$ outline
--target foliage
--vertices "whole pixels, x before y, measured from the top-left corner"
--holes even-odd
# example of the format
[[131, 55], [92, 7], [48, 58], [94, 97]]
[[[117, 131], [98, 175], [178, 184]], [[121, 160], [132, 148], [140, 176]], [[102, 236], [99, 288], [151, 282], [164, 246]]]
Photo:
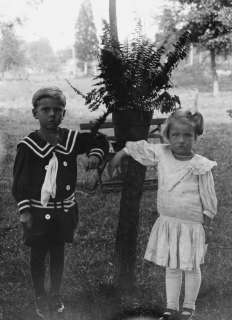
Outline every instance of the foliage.
[[6, 24], [1, 24], [0, 29], [1, 33], [0, 46], [0, 68], [1, 72], [3, 72], [11, 70], [17, 67], [20, 67], [24, 65], [25, 61], [25, 57], [24, 52], [22, 48], [23, 42], [20, 41], [17, 37], [15, 33], [13, 24], [9, 24], [5, 23]]
[[156, 40], [158, 44], [165, 45], [165, 47], [169, 50], [170, 50], [172, 45], [177, 39], [181, 31], [178, 29], [181, 29], [177, 27], [182, 23], [182, 15], [181, 10], [178, 9], [174, 10], [170, 9], [172, 8], [165, 8], [163, 11], [162, 15], [160, 16], [159, 29], [160, 30], [156, 35]]
[[96, 57], [98, 53], [98, 40], [96, 32], [96, 29], [93, 18], [93, 14], [90, 0], [85, 0], [81, 5], [78, 17], [75, 28], [76, 29], [75, 40], [75, 49], [76, 57], [82, 61], [86, 62], [93, 61]]
[[57, 71], [58, 65], [58, 60], [54, 53], [54, 52], [48, 39], [44, 38], [39, 39], [39, 40], [28, 43], [27, 48], [27, 52], [29, 63], [30, 66], [35, 69], [39, 71], [49, 72], [56, 71]]
[[72, 59], [73, 54], [72, 53], [72, 48], [67, 48], [59, 50], [58, 49], [57, 54], [58, 58], [60, 62], [61, 63], [65, 63], [69, 60]]
[[99, 59], [99, 75], [95, 78], [96, 82], [93, 89], [86, 95], [85, 101], [89, 108], [94, 111], [102, 105], [106, 106], [107, 112], [95, 126], [99, 127], [109, 113], [116, 111], [128, 110], [151, 111], [158, 108], [161, 112], [168, 112], [175, 108], [177, 104], [180, 104], [179, 98], [175, 95], [171, 96], [168, 91], [173, 85], [171, 81], [172, 72], [181, 60], [185, 58], [188, 52], [189, 32], [187, 31], [182, 34], [174, 45], [173, 50], [166, 53], [164, 46], [157, 48], [156, 43], [144, 38], [141, 34], [141, 27], [138, 31], [132, 42], [124, 45], [120, 44], [116, 44], [112, 41], [109, 27], [105, 22], [105, 26], [102, 39], [103, 43]]
[[191, 29], [192, 37], [192, 41], [199, 44], [203, 47], [209, 50], [215, 50], [216, 54], [224, 53], [228, 54], [232, 48], [232, 2], [229, 0], [178, 0], [180, 4], [186, 5], [190, 5], [188, 12], [185, 16], [185, 28]]

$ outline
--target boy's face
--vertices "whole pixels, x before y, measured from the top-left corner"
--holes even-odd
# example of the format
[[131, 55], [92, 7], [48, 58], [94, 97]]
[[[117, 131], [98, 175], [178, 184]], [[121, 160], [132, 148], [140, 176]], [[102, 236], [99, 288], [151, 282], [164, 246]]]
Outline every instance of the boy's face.
[[59, 100], [53, 98], [47, 97], [43, 98], [41, 98], [38, 102], [38, 103], [37, 107], [33, 109], [33, 114], [36, 119], [38, 119], [41, 127], [42, 128], [50, 130], [56, 129], [60, 124], [62, 121], [65, 114], [65, 110], [64, 106], [60, 104]]

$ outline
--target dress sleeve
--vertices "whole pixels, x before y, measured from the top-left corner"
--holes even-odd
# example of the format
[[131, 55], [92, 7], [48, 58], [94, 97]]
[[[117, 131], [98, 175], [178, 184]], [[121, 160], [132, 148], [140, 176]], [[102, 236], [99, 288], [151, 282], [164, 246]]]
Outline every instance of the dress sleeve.
[[26, 210], [30, 209], [30, 181], [29, 162], [30, 152], [27, 147], [22, 144], [19, 144], [18, 147], [13, 169], [13, 178], [12, 193], [17, 203], [19, 212], [21, 214]]
[[215, 191], [214, 182], [213, 176], [211, 170], [205, 173], [206, 174], [199, 175], [199, 184], [200, 196], [202, 201], [203, 209], [203, 214], [204, 214], [213, 219], [217, 212], [217, 199]]
[[145, 166], [150, 166], [154, 165], [158, 162], [159, 158], [159, 149], [160, 145], [158, 144], [151, 144], [144, 140], [140, 140], [140, 141], [131, 142], [127, 142], [124, 151], [133, 158], [140, 163]]
[[86, 153], [89, 156], [96, 156], [102, 161], [105, 157], [107, 154], [109, 150], [109, 144], [106, 138], [103, 134], [98, 133], [97, 135], [93, 135], [90, 133], [85, 132], [83, 133], [78, 133], [77, 139], [78, 143], [77, 154], [82, 154]]

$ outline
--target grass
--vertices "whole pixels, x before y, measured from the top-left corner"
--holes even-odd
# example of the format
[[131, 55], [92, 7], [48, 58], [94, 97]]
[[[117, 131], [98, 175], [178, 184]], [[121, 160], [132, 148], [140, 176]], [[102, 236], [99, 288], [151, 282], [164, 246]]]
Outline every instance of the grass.
[[[121, 309], [120, 302], [118, 298], [110, 287], [114, 274], [114, 246], [118, 217], [120, 194], [110, 194], [104, 195], [99, 192], [93, 195], [78, 193], [78, 197], [80, 213], [80, 221], [74, 245], [67, 245], [63, 288], [64, 298], [69, 310], [66, 320], [79, 319], [108, 319]], [[30, 98], [35, 89], [40, 87], [42, 83], [34, 83], [22, 82], [0, 83], [0, 117], [1, 133], [4, 143], [3, 156], [1, 168], [0, 195], [1, 199], [0, 208], [0, 252], [0, 304], [3, 308], [4, 314], [4, 320], [32, 320], [33, 294], [31, 287], [29, 268], [29, 249], [23, 246], [21, 230], [18, 220], [15, 203], [10, 194], [10, 188], [12, 181], [12, 169], [17, 140], [35, 128], [36, 124], [31, 115]], [[232, 300], [231, 296], [232, 280], [231, 276], [232, 256], [231, 218], [232, 198], [231, 194], [232, 186], [231, 172], [232, 144], [232, 124], [226, 113], [229, 108], [232, 97], [232, 92], [224, 92], [216, 100], [207, 92], [201, 92], [199, 100], [199, 107], [206, 120], [206, 128], [205, 133], [199, 140], [196, 146], [197, 152], [217, 161], [218, 165], [214, 172], [216, 189], [219, 201], [219, 211], [214, 223], [214, 232], [212, 236], [203, 270], [203, 281], [197, 305], [197, 319], [229, 320]], [[138, 255], [136, 271], [138, 290], [131, 299], [141, 306], [149, 307], [153, 304], [163, 305], [165, 301], [163, 269], [144, 262], [143, 257], [149, 233], [156, 217], [155, 191], [145, 191], [141, 203], [140, 228], [138, 243]], [[68, 113], [63, 125], [74, 128], [81, 122], [96, 116], [87, 112], [82, 100], [75, 95], [65, 82], [54, 81], [54, 85], [58, 85], [67, 93], [68, 101]], [[194, 94], [193, 90], [187, 89], [178, 89], [184, 108], [193, 105]], [[74, 80], [73, 83], [86, 92], [90, 84], [88, 79]], [[80, 179], [83, 172], [80, 165], [79, 169]]]

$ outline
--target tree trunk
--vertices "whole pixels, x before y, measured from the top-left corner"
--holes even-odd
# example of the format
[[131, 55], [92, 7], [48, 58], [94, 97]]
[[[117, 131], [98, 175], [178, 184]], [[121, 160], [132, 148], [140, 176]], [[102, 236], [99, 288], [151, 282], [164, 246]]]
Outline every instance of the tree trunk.
[[116, 4], [116, 0], [109, 0], [109, 17], [110, 27], [111, 37], [114, 43], [114, 45], [117, 45], [119, 40], [118, 39], [117, 21]]
[[[116, 258], [116, 268], [118, 285], [119, 285], [121, 289], [128, 289], [132, 288], [135, 280], [135, 267], [136, 257], [137, 237], [139, 222], [139, 209], [146, 169], [146, 168], [134, 160], [130, 156], [124, 159], [122, 166], [122, 173], [123, 185], [120, 204], [119, 219], [116, 238], [116, 250], [115, 254]], [[115, 127], [115, 134], [116, 138], [119, 143], [119, 150], [122, 146], [123, 142], [130, 140], [131, 141], [143, 139], [147, 138], [149, 128], [149, 124], [142, 118], [142, 125], [138, 126], [134, 129], [133, 125], [132, 118], [136, 121], [138, 116], [142, 116], [140, 112], [132, 111], [132, 114], [126, 111], [122, 111], [121, 115], [113, 115], [113, 120]], [[116, 55], [117, 53], [117, 48], [119, 43], [117, 25], [116, 4], [116, 0], [109, 0], [109, 15], [111, 35]], [[150, 113], [149, 116], [144, 118], [152, 119]], [[139, 131], [142, 134], [138, 134]]]
[[[124, 159], [122, 166], [122, 174], [123, 186], [121, 196], [119, 216], [119, 220], [116, 239], [116, 265], [118, 285], [123, 289], [129, 290], [132, 288], [135, 281], [135, 266], [136, 258], [137, 240], [139, 221], [140, 202], [142, 194], [146, 168], [130, 157]], [[112, 118], [114, 123], [115, 131], [115, 136], [120, 150], [126, 141], [135, 141], [145, 139], [147, 139], [150, 124], [152, 117], [152, 112], [143, 112], [132, 110], [122, 111], [114, 113]]]
[[217, 72], [216, 67], [216, 54], [215, 49], [211, 49], [210, 51], [211, 63], [211, 68], [213, 83], [213, 96], [216, 97], [219, 95], [219, 85]]
[[84, 75], [86, 76], [88, 73], [88, 63], [86, 62], [84, 62]]
[[116, 260], [117, 280], [121, 289], [131, 290], [135, 281], [135, 269], [137, 246], [137, 241], [139, 222], [139, 214], [140, 202], [142, 194], [143, 186], [146, 170], [146, 168], [130, 157], [126, 157], [123, 161], [122, 167], [123, 185], [120, 204], [119, 219], [116, 238]]
[[194, 60], [194, 47], [192, 43], [191, 43], [190, 47], [189, 56], [189, 65], [192, 66], [193, 66]]

